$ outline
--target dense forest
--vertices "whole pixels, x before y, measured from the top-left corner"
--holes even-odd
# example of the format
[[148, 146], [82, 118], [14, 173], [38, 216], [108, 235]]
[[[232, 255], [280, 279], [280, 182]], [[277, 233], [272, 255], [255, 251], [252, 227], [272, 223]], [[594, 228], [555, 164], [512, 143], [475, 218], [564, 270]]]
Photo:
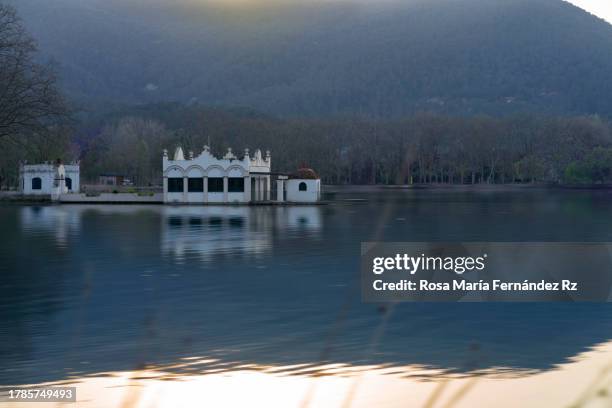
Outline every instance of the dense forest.
[[523, 115], [503, 118], [481, 116], [469, 118], [422, 113], [395, 120], [349, 119], [281, 119], [246, 111], [232, 111], [173, 104], [160, 104], [136, 108], [79, 124], [71, 137], [54, 138], [50, 146], [47, 138], [30, 141], [25, 151], [13, 144], [13, 152], [3, 147], [0, 151], [14, 155], [0, 158], [5, 176], [15, 182], [18, 157], [28, 157], [34, 161], [51, 160], [59, 156], [65, 160], [80, 159], [84, 181], [95, 182], [100, 173], [115, 172], [127, 175], [139, 185], [158, 185], [161, 181], [161, 157], [164, 147], [171, 152], [179, 145], [186, 151], [201, 152], [203, 146], [210, 143], [214, 153], [223, 154], [229, 146], [239, 153], [245, 148], [271, 149], [274, 171], [291, 172], [304, 165], [317, 169], [326, 184], [394, 184], [427, 183], [464, 184], [489, 183], [612, 183], [612, 134], [609, 124], [596, 116], [567, 118]]
[[277, 119], [254, 114], [190, 107], [160, 105], [147, 113], [143, 112], [116, 119], [100, 128], [92, 130], [79, 144], [83, 150], [82, 158], [86, 176], [93, 177], [99, 172], [110, 170], [119, 171], [130, 175], [141, 184], [159, 183], [161, 150], [181, 145], [187, 151], [200, 152], [203, 145], [210, 143], [214, 151], [221, 154], [230, 146], [237, 152], [246, 147], [270, 149], [273, 153], [273, 164], [276, 171], [291, 172], [303, 164], [319, 170], [325, 184], [473, 183], [527, 183], [540, 182], [563, 183], [612, 181], [612, 136], [608, 124], [596, 117], [561, 118], [520, 116], [502, 119], [487, 117], [466, 118], [421, 114], [398, 120], [341, 119], [337, 120]]
[[96, 111], [120, 108], [125, 105], [172, 101], [222, 107], [251, 107], [268, 114], [297, 117], [335, 117], [341, 115], [398, 118], [424, 111], [448, 115], [504, 115], [529, 112], [556, 116], [594, 114], [609, 116], [612, 111], [612, 84], [609, 79], [612, 68], [612, 26], [563, 0], [316, 0], [308, 1], [280, 0], [232, 1], [189, 0], [12, 0], [22, 16], [26, 27], [39, 42], [43, 57], [55, 59], [63, 90], [80, 105]]
[[[16, 187], [19, 161], [81, 160], [83, 181], [95, 182], [99, 173], [123, 173], [140, 186], [160, 185], [162, 150], [180, 147], [198, 154], [206, 143], [219, 155], [231, 146], [237, 153], [246, 148], [271, 149], [274, 171], [291, 172], [303, 165], [316, 169], [326, 184], [487, 184], [526, 183], [589, 184], [612, 182], [612, 130], [607, 113], [612, 112], [612, 84], [607, 78], [612, 69], [612, 26], [568, 4], [555, 0], [501, 0], [490, 7], [483, 0], [410, 2], [405, 7], [393, 2], [375, 10], [359, 2], [319, 3], [314, 7], [279, 1], [252, 14], [200, 7], [182, 0], [171, 10], [152, 0], [145, 14], [142, 2], [57, 0], [55, 13], [43, 3], [20, 2], [26, 19], [21, 20], [13, 7], [0, 4], [0, 187]], [[34, 27], [47, 52], [62, 58], [57, 63], [45, 62], [26, 26]], [[151, 33], [150, 18], [167, 17], [164, 34]], [[103, 14], [103, 23], [87, 20], [108, 7], [122, 12]], [[34, 16], [43, 17], [49, 36], [41, 36]], [[73, 24], [46, 24], [67, 17]], [[228, 33], [222, 23], [241, 28]], [[144, 95], [136, 92], [135, 84], [144, 84]], [[80, 101], [98, 101], [102, 109]], [[480, 6], [467, 12], [466, 3]], [[243, 104], [257, 109], [235, 107]], [[138, 15], [140, 24], [131, 24]]]

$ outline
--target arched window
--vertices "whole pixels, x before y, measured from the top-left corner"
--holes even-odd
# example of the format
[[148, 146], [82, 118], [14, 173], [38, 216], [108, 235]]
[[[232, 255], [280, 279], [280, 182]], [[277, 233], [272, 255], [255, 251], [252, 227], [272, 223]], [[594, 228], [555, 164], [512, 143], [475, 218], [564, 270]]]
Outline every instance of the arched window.
[[305, 182], [301, 182], [299, 185], [299, 191], [307, 191], [307, 184]]
[[32, 190], [41, 190], [42, 188], [42, 182], [41, 178], [37, 177], [36, 177], [32, 179]]
[[223, 193], [224, 191], [224, 184], [223, 177], [209, 177], [208, 180], [208, 192], [211, 193]]
[[172, 193], [174, 193], [183, 192], [184, 186], [184, 182], [183, 177], [169, 177], [168, 179], [167, 192]]
[[244, 192], [244, 178], [240, 177], [229, 177], [228, 180], [228, 192], [232, 192], [237, 193]]
[[72, 179], [67, 177], [65, 179], [65, 183], [66, 187], [68, 190], [72, 190]]
[[191, 178], [188, 178], [188, 192], [197, 193], [205, 192], [204, 191], [204, 178], [200, 177], [196, 178], [189, 177]]

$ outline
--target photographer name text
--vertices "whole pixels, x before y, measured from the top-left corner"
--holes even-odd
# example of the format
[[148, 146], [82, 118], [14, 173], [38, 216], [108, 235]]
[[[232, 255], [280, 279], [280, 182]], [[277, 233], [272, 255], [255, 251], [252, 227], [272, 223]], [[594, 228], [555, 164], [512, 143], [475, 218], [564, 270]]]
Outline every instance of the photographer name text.
[[[425, 279], [414, 280], [404, 279], [393, 282], [388, 282], [381, 279], [377, 279], [372, 282], [373, 290], [378, 291], [419, 291], [423, 292], [450, 291], [477, 291], [481, 292], [498, 291], [532, 291], [543, 292], [566, 291], [579, 291], [578, 283], [570, 280], [562, 280], [557, 282], [542, 280], [536, 281], [524, 280], [516, 282], [504, 281], [500, 279], [471, 281], [462, 279], [454, 279], [442, 282]], [[445, 257], [427, 256], [423, 254], [416, 256], [405, 254], [397, 254], [392, 257], [377, 257], [373, 259], [372, 268], [372, 273], [379, 276], [389, 271], [399, 271], [407, 273], [412, 276], [421, 271], [436, 272], [434, 271], [450, 272], [458, 276], [471, 271], [481, 272], [486, 269], [487, 254], [477, 257]]]
[[450, 282], [433, 282], [425, 279], [421, 279], [417, 281], [403, 280], [392, 282], [386, 282], [380, 279], [373, 281], [373, 289], [376, 291], [414, 291], [431, 292], [442, 291], [446, 292], [451, 291], [480, 291], [484, 292], [495, 291], [539, 291], [543, 292], [566, 291], [579, 291], [578, 283], [568, 280], [563, 280], [559, 282], [553, 282], [541, 280], [536, 282], [525, 280], [521, 282], [510, 282], [499, 280], [494, 280], [490, 282], [482, 280], [478, 281], [454, 280]]

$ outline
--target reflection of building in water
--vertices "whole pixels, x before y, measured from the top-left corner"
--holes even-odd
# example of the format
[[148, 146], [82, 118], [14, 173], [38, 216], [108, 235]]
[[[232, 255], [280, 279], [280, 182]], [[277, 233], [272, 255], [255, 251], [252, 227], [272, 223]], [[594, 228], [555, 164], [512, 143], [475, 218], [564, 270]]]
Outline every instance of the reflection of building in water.
[[162, 207], [162, 226], [161, 249], [164, 254], [169, 254], [182, 261], [190, 252], [204, 258], [220, 254], [258, 254], [268, 250], [271, 246], [270, 226], [271, 222], [269, 217], [262, 218], [254, 217], [250, 208], [244, 207]]
[[296, 230], [301, 231], [316, 232], [320, 231], [322, 223], [321, 218], [320, 208], [316, 206], [292, 206], [290, 207], [280, 207], [276, 209], [276, 222], [279, 229]]
[[21, 228], [28, 233], [44, 233], [53, 234], [57, 243], [62, 246], [66, 244], [69, 236], [74, 235], [79, 232], [81, 224], [81, 215], [80, 211], [75, 211], [69, 207], [65, 206], [29, 206], [21, 208], [20, 214]]
[[221, 254], [263, 254], [272, 248], [272, 238], [274, 231], [282, 236], [286, 232], [297, 231], [311, 234], [321, 230], [321, 216], [319, 207], [262, 207], [258, 208], [235, 206], [227, 207], [223, 206], [191, 207], [162, 207], [162, 231], [161, 246], [162, 252], [181, 260], [191, 253], [206, 258]]
[[145, 211], [156, 212], [156, 208], [148, 205], [120, 205], [102, 206], [94, 204], [88, 205], [74, 204], [76, 205], [48, 206], [25, 206], [20, 209], [20, 213], [21, 228], [27, 233], [45, 233], [54, 234], [58, 244], [63, 245], [67, 243], [67, 238], [71, 235], [76, 235], [81, 231], [82, 219], [84, 213], [89, 212], [105, 215], [118, 215], [129, 216]]

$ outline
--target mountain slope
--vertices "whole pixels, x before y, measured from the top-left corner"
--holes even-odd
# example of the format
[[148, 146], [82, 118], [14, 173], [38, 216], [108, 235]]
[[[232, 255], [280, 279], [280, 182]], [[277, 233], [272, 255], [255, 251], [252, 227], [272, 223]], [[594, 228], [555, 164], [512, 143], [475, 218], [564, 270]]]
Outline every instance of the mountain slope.
[[266, 0], [244, 3], [185, 0], [170, 2], [159, 0], [106, 1], [98, 0], [21, 0], [16, 4], [30, 30], [39, 41], [41, 50], [57, 62], [64, 86], [72, 96], [82, 101], [108, 103], [140, 103], [158, 101], [200, 102], [206, 104], [250, 107], [275, 114], [306, 115], [363, 114], [391, 117], [425, 109], [454, 114], [504, 114], [525, 111], [565, 114], [597, 113], [608, 116], [612, 109], [612, 85], [609, 78], [612, 68], [612, 25], [560, 0], [413, 0], [374, 6], [357, 1], [301, 2]]

